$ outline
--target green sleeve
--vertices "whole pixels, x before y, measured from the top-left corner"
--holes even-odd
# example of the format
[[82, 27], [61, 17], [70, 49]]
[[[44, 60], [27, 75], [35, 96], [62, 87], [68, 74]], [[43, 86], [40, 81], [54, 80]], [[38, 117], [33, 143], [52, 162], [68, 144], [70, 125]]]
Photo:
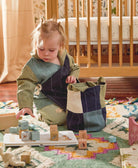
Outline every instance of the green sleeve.
[[18, 89], [17, 92], [17, 98], [19, 106], [19, 110], [20, 109], [27, 107], [33, 110], [33, 98], [34, 90], [36, 86], [38, 81], [36, 77], [32, 71], [29, 66], [26, 65], [23, 69], [21, 75], [18, 77], [17, 82]]

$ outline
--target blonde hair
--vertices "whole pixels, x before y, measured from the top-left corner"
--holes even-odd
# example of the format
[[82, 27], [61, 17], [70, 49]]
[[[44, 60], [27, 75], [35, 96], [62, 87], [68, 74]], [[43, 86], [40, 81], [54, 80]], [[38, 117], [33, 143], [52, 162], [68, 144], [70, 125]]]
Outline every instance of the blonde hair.
[[33, 52], [35, 52], [37, 47], [37, 43], [41, 34], [47, 35], [46, 36], [46, 38], [49, 38], [52, 34], [53, 32], [57, 31], [59, 33], [60, 37], [60, 45], [62, 49], [65, 47], [65, 38], [66, 40], [64, 30], [59, 21], [59, 24], [56, 20], [52, 19], [46, 20], [46, 21], [42, 18], [41, 17], [40, 22], [37, 27], [36, 27], [32, 33], [32, 42]]

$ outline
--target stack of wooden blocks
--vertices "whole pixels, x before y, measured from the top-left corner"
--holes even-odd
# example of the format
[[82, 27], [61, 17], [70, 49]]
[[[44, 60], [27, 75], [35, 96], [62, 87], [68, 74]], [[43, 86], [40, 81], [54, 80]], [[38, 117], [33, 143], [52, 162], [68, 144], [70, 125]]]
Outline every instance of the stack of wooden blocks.
[[87, 149], [87, 131], [85, 130], [80, 130], [79, 133], [79, 140], [78, 138], [79, 146], [78, 144], [79, 149]]
[[9, 132], [12, 133], [19, 134], [19, 136], [23, 141], [34, 140], [32, 141], [40, 140], [40, 132], [36, 129], [34, 125], [30, 124], [29, 123], [28, 121], [24, 120], [19, 120], [18, 122], [18, 126], [16, 127], [10, 127]]

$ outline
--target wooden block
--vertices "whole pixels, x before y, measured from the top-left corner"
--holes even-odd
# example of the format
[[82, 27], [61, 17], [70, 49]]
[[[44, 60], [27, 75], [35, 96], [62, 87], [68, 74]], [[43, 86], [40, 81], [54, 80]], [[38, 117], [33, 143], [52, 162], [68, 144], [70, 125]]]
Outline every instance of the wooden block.
[[109, 136], [108, 138], [109, 142], [114, 143], [116, 142], [116, 137], [114, 136]]
[[21, 139], [24, 141], [29, 141], [30, 139], [30, 131], [24, 131], [24, 129], [21, 133]]
[[0, 118], [2, 116], [12, 116], [16, 114], [14, 113], [3, 113], [5, 114], [0, 114]]
[[28, 129], [24, 130], [19, 129], [19, 138], [21, 138], [22, 131], [28, 131]]
[[5, 151], [5, 144], [2, 142], [0, 142], [0, 148], [4, 149], [2, 150]]
[[57, 125], [50, 125], [50, 140], [53, 141], [58, 141], [58, 130]]
[[0, 142], [0, 147], [2, 147], [3, 146], [3, 142]]
[[51, 132], [50, 135], [50, 140], [53, 141], [58, 141], [58, 132]]
[[79, 138], [82, 139], [87, 139], [87, 131], [85, 130], [80, 130], [79, 133]]
[[80, 139], [78, 140], [79, 144], [78, 145], [79, 149], [87, 149], [87, 140], [85, 139]]
[[17, 134], [19, 133], [19, 127], [10, 127], [9, 130], [10, 133]]
[[31, 131], [31, 140], [36, 141], [36, 140], [40, 140], [40, 132], [38, 131]]
[[18, 121], [18, 125], [22, 131], [23, 130], [29, 129], [29, 122], [25, 120], [20, 120]]
[[16, 114], [14, 113], [9, 113], [5, 114], [0, 114], [0, 130], [4, 130], [9, 128], [10, 127], [14, 127], [18, 126], [18, 120], [16, 118]]
[[35, 131], [36, 130], [36, 126], [33, 124], [29, 124], [29, 130], [34, 130]]
[[57, 125], [50, 125], [50, 131], [58, 131], [58, 129]]
[[29, 164], [31, 160], [31, 152], [23, 152], [21, 155], [21, 161], [23, 161], [27, 164]]

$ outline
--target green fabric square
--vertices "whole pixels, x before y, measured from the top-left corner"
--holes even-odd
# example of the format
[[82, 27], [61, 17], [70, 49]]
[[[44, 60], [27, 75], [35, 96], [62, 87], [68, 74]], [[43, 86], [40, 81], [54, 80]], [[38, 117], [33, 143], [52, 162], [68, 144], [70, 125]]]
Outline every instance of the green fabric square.
[[87, 112], [83, 114], [84, 120], [84, 128], [88, 131], [96, 131], [100, 130], [99, 131], [103, 128], [105, 127], [105, 123], [102, 113], [102, 109], [98, 109], [100, 110], [90, 111], [92, 112]]

